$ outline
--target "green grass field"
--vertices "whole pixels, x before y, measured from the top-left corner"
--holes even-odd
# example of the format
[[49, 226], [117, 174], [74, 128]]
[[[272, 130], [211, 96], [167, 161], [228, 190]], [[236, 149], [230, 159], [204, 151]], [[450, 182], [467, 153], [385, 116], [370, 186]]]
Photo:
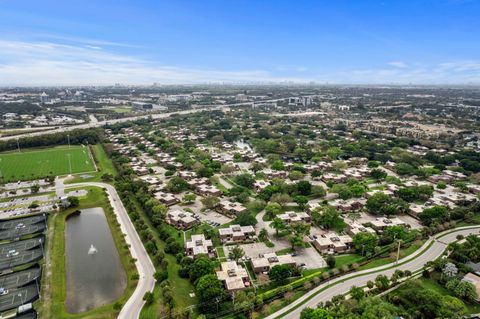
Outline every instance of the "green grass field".
[[[42, 178], [52, 175], [66, 175], [70, 173], [77, 173], [94, 171], [95, 168], [87, 147], [79, 146], [75, 145], [70, 147], [66, 146], [57, 147], [45, 149], [27, 150], [23, 150], [19, 152], [0, 153], [0, 174], [2, 182], [9, 182], [21, 180], [26, 180]], [[71, 164], [71, 172], [70, 169], [70, 162]]]

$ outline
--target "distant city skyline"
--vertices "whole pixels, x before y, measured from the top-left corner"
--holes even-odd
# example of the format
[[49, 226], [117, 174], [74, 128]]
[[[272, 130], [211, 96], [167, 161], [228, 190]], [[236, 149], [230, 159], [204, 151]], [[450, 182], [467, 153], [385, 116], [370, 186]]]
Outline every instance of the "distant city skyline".
[[0, 1], [0, 86], [81, 85], [148, 84], [253, 83], [275, 83], [287, 81], [306, 83], [313, 81], [320, 84], [480, 84], [480, 2], [475, 0], [375, 1], [168, 1], [65, 1]]

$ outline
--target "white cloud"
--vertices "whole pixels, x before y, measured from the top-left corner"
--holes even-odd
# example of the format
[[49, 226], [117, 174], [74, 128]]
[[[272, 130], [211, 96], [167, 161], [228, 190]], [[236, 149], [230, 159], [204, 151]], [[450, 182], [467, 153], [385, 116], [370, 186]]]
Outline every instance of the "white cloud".
[[233, 82], [241, 82], [254, 81], [259, 82], [282, 81], [302, 81], [302, 79], [285, 77], [275, 77], [269, 72], [261, 70], [238, 70], [230, 71], [181, 68], [161, 65], [143, 59], [109, 52], [98, 46], [85, 45], [79, 46], [46, 42], [28, 42], [0, 40], [0, 85], [8, 86], [15, 85], [81, 85], [85, 84], [100, 85], [108, 85], [118, 82], [126, 84], [150, 84], [154, 81], [167, 84], [176, 83]]
[[[329, 73], [315, 74], [305, 66], [281, 66], [272, 71], [262, 70], [223, 70], [177, 67], [164, 65], [143, 58], [115, 53], [106, 42], [98, 41], [94, 43], [86, 40], [81, 43], [71, 44], [58, 43], [49, 41], [37, 42], [0, 40], [0, 86], [29, 85], [110, 85], [114, 83], [133, 84], [150, 84], [154, 82], [166, 84], [220, 82], [276, 82], [285, 81], [306, 82], [311, 81], [335, 83], [368, 84], [396, 83], [431, 84], [460, 84], [471, 83], [480, 84], [480, 61], [475, 60], [463, 61], [453, 61], [432, 65], [409, 64], [399, 61], [391, 62], [380, 68], [333, 71]], [[329, 65], [329, 61], [319, 61], [319, 64]], [[284, 74], [293, 74], [296, 76], [288, 76]]]
[[390, 62], [389, 65], [397, 68], [408, 68], [408, 65], [406, 63], [399, 61], [392, 61], [394, 62]]

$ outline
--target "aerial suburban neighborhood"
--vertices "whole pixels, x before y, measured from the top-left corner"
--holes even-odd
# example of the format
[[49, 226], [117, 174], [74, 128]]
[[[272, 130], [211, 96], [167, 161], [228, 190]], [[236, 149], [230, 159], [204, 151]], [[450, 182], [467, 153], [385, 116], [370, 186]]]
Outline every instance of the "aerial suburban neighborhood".
[[[384, 304], [394, 303], [400, 316], [412, 292], [445, 295], [463, 306], [465, 315], [475, 310], [479, 285], [478, 257], [471, 250], [478, 246], [480, 202], [480, 151], [478, 127], [471, 120], [479, 116], [478, 108], [465, 106], [480, 98], [476, 90], [450, 90], [447, 98], [442, 88], [361, 88], [309, 86], [238, 87], [232, 94], [207, 87], [192, 87], [182, 100], [163, 98], [160, 87], [137, 87], [134, 94], [129, 87], [109, 87], [132, 108], [120, 114], [108, 111], [105, 92], [84, 88], [82, 99], [50, 101], [47, 96], [67, 96], [64, 89], [37, 90], [5, 89], [2, 94], [5, 105], [20, 104], [61, 116], [65, 104], [72, 103], [70, 111], [80, 107], [84, 97], [89, 104], [98, 103], [97, 113], [86, 108], [73, 113], [87, 123], [44, 128], [39, 133], [26, 117], [4, 115], [0, 156], [1, 162], [0, 245], [3, 252], [0, 303], [3, 313], [20, 312], [59, 317], [58, 307], [70, 313], [116, 313], [121, 317], [129, 299], [138, 298], [140, 308], [131, 307], [128, 311], [180, 318], [254, 317], [258, 318], [295, 317], [315, 309], [335, 309], [355, 300], [373, 302], [379, 293]], [[162, 106], [158, 109], [135, 109], [137, 99]], [[23, 119], [24, 130], [11, 130], [9, 124], [16, 117]], [[100, 298], [78, 289], [82, 282], [105, 297]], [[384, 97], [383, 92], [393, 92], [402, 105]], [[140, 295], [131, 294], [137, 286], [143, 289]], [[80, 269], [98, 273], [87, 277]], [[426, 98], [436, 109], [423, 106]], [[308, 308], [299, 303], [308, 296]], [[67, 281], [57, 282], [57, 276], [66, 276]], [[428, 130], [421, 124], [428, 120]], [[104, 280], [115, 280], [107, 286]]]
[[310, 0], [176, 1], [130, 0], [116, 1], [42, 0], [0, 1], [0, 319], [480, 319], [480, 0], [341, 1]]

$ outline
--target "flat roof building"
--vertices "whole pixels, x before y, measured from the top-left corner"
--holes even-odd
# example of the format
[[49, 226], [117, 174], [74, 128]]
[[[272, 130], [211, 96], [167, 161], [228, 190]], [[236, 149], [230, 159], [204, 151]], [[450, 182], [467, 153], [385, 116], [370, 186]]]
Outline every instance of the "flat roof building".
[[291, 255], [283, 255], [277, 256], [276, 253], [270, 253], [262, 255], [262, 257], [251, 259], [251, 263], [253, 271], [257, 274], [261, 273], [265, 273], [269, 271], [273, 267], [277, 265], [288, 265], [295, 266], [296, 262]]
[[216, 271], [217, 278], [224, 283], [225, 288], [230, 292], [241, 290], [250, 287], [250, 279], [247, 272], [244, 268], [233, 261], [226, 262], [222, 262], [220, 271]]

